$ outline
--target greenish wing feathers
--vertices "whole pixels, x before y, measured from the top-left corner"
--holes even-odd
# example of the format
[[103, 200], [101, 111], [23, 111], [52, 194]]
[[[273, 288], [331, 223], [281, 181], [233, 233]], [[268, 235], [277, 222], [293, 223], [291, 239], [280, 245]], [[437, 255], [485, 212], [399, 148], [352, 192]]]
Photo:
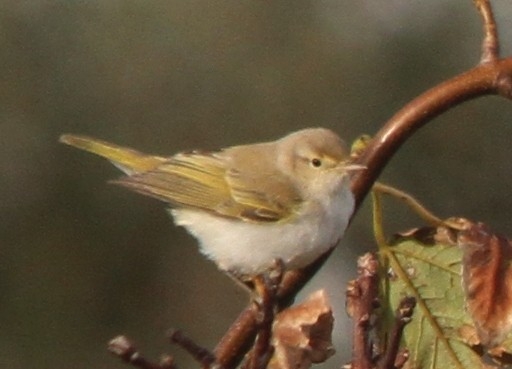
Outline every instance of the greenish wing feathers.
[[269, 195], [268, 188], [254, 189], [254, 178], [243, 176], [235, 169], [227, 169], [225, 162], [221, 158], [214, 155], [199, 153], [185, 153], [176, 155], [152, 170], [145, 172], [123, 177], [113, 182], [135, 191], [176, 205], [206, 210], [223, 216], [261, 222], [274, 222], [292, 215], [294, 204], [285, 207], [284, 197], [279, 193], [283, 192], [278, 182], [274, 187], [275, 196]]
[[[263, 219], [269, 221], [278, 221], [287, 218], [293, 214], [296, 207], [299, 202], [299, 198], [296, 191], [290, 191], [289, 183], [283, 181], [280, 175], [273, 173], [268, 173], [260, 172], [257, 168], [253, 168], [252, 174], [242, 173], [233, 168], [227, 172], [226, 179], [229, 184], [232, 195], [237, 202], [245, 206], [243, 217]], [[256, 182], [260, 185], [255, 187]], [[261, 177], [265, 177], [262, 182]]]
[[192, 154], [178, 154], [152, 170], [138, 174], [124, 177], [113, 182], [164, 201], [186, 206], [210, 209], [230, 197], [229, 189], [224, 179], [225, 169], [220, 161], [211, 156]]

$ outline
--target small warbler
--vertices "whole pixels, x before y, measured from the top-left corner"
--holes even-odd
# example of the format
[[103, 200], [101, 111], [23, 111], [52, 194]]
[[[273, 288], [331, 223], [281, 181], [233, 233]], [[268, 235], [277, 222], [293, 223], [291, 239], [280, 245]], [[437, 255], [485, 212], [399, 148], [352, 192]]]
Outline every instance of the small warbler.
[[106, 157], [127, 175], [112, 182], [140, 193], [162, 200], [171, 206], [171, 213], [176, 224], [184, 227], [199, 240], [201, 252], [216, 263], [219, 268], [243, 280], [264, 272], [278, 259], [282, 261], [287, 270], [305, 267], [338, 243], [344, 233], [354, 209], [354, 197], [350, 189], [350, 171], [365, 169], [350, 163], [348, 147], [333, 131], [322, 128], [311, 128], [292, 133], [276, 141], [229, 147], [215, 152], [192, 151], [179, 153], [168, 157], [149, 155], [89, 137], [65, 134], [60, 137], [60, 142]]

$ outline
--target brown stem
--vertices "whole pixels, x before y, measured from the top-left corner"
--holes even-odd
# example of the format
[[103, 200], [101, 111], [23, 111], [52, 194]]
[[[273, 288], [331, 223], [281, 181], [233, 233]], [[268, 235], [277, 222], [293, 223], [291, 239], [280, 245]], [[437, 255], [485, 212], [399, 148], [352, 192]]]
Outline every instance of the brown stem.
[[395, 369], [399, 369], [403, 368], [409, 358], [409, 352], [407, 349], [403, 349], [399, 351], [396, 357], [395, 363], [393, 364], [393, 368]]
[[482, 53], [480, 63], [482, 64], [499, 60], [499, 43], [496, 24], [491, 5], [489, 0], [474, 0], [475, 5], [481, 16], [483, 21], [484, 35], [482, 46]]
[[274, 262], [274, 268], [270, 272], [255, 277], [253, 281], [258, 300], [255, 303], [259, 306], [260, 316], [257, 336], [252, 350], [249, 354], [243, 369], [265, 369], [274, 351], [274, 348], [271, 343], [272, 335], [272, 329], [275, 313], [275, 309], [278, 305], [277, 291], [281, 283], [285, 268], [284, 262], [279, 259]]
[[203, 368], [211, 368], [215, 366], [216, 362], [216, 357], [208, 350], [202, 347], [197, 344], [191, 339], [183, 334], [180, 330], [176, 330], [170, 329], [167, 334], [171, 342], [179, 346], [189, 353], [195, 360], [201, 364]]
[[117, 336], [108, 343], [108, 350], [113, 354], [132, 366], [142, 369], [176, 369], [173, 358], [169, 356], [164, 357], [159, 364], [151, 362], [144, 357], [127, 337], [123, 336]]
[[353, 321], [353, 335], [352, 358], [351, 369], [369, 369], [373, 368], [372, 349], [369, 334], [371, 327], [371, 320], [373, 313], [378, 301], [378, 295], [379, 279], [378, 272], [379, 266], [375, 255], [368, 253], [359, 258], [358, 263], [358, 278], [350, 283], [347, 289], [347, 310]]
[[404, 358], [400, 351], [400, 344], [404, 328], [411, 320], [416, 303], [416, 299], [413, 297], [405, 297], [400, 302], [395, 314], [395, 319], [388, 341], [384, 355], [377, 365], [377, 369], [387, 369], [396, 367], [396, 363], [402, 362]]
[[214, 351], [217, 360], [222, 367], [227, 368], [232, 368], [238, 365], [247, 351], [251, 348], [256, 333], [257, 325], [257, 318], [258, 310], [255, 304], [251, 303], [238, 317], [230, 327], [227, 332], [218, 343]]

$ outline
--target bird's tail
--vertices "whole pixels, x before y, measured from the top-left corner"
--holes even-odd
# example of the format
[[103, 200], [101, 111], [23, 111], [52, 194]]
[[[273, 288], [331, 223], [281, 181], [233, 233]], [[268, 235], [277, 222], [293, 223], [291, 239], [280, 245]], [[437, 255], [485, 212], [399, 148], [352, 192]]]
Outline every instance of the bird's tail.
[[59, 141], [66, 144], [95, 154], [103, 157], [107, 159], [124, 172], [129, 175], [145, 172], [155, 168], [168, 159], [163, 157], [148, 155], [129, 148], [122, 147], [105, 141], [85, 136], [68, 134], [60, 136]]

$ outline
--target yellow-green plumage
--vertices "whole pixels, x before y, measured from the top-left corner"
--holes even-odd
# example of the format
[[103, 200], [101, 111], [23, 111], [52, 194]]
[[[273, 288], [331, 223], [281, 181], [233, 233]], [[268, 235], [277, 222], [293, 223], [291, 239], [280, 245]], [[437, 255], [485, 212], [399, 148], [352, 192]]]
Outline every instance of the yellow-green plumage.
[[176, 224], [184, 227], [199, 240], [201, 251], [215, 262], [220, 268], [239, 276], [251, 276], [264, 271], [277, 259], [281, 259], [288, 268], [292, 269], [306, 266], [336, 244], [344, 232], [354, 208], [354, 197], [350, 190], [349, 171], [363, 169], [347, 162], [349, 157], [348, 150], [342, 140], [331, 130], [320, 128], [312, 128], [292, 133], [276, 141], [231, 147], [215, 152], [186, 152], [167, 157], [148, 155], [99, 140], [82, 136], [64, 135], [60, 138], [62, 142], [107, 158], [128, 175], [112, 182], [143, 194], [157, 198], [171, 204], [171, 213]]
[[[180, 153], [168, 158], [143, 154], [137, 151], [85, 136], [71, 135], [62, 135], [60, 141], [67, 144], [101, 156], [108, 159], [129, 175], [110, 182], [175, 205], [202, 209], [222, 216], [243, 219], [247, 221], [276, 222], [293, 215], [294, 208], [300, 201], [300, 197], [290, 184], [289, 180], [275, 170], [268, 170], [271, 158], [266, 152], [265, 144], [251, 145], [250, 151], [246, 151], [246, 146], [237, 146], [222, 151], [211, 153], [194, 152]], [[266, 181], [258, 187], [253, 186], [258, 178], [265, 177]], [[251, 165], [246, 169], [242, 163], [248, 160]], [[245, 153], [239, 156], [237, 152], [241, 151]]]

